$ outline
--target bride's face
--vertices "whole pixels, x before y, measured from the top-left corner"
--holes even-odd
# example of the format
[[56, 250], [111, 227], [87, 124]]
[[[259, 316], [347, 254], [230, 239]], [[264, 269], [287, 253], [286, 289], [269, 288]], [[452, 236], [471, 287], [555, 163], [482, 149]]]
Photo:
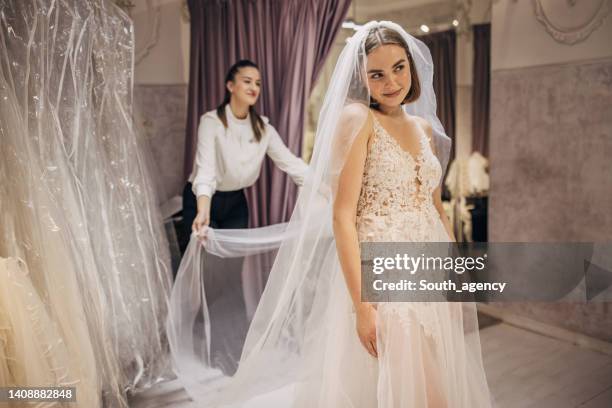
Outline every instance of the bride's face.
[[392, 108], [400, 105], [407, 95], [411, 86], [411, 78], [410, 67], [407, 54], [403, 47], [393, 44], [388, 44], [377, 47], [368, 54], [366, 68], [368, 86], [370, 91], [370, 96], [383, 107], [388, 107]]

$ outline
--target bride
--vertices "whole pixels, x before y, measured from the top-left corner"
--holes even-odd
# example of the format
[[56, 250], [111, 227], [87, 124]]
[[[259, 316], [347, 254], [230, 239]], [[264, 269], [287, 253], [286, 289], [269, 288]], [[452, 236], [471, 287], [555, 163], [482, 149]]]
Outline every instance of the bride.
[[[490, 397], [482, 362], [475, 308], [472, 303], [430, 302], [395, 302], [372, 304], [361, 300], [361, 264], [360, 244], [368, 241], [445, 242], [455, 241], [441, 204], [440, 185], [451, 145], [436, 115], [431, 56], [426, 46], [392, 22], [369, 22], [352, 36], [340, 55], [322, 107], [312, 162], [290, 223], [252, 230], [207, 230], [204, 250], [192, 237], [172, 294], [168, 333], [177, 374], [192, 398], [206, 407], [262, 406], [352, 408], [491, 407]], [[250, 326], [239, 361], [234, 361], [215, 336], [220, 331], [229, 343], [227, 327], [214, 327], [206, 297], [206, 268], [211, 258], [246, 257], [250, 266], [270, 267], [268, 282]], [[240, 310], [224, 310], [227, 316]]]

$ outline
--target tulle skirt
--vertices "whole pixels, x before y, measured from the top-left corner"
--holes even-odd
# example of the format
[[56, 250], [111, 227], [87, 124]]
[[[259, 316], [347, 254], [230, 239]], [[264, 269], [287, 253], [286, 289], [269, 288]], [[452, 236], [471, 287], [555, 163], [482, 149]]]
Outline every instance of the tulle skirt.
[[[315, 358], [307, 371], [309, 375], [297, 388], [296, 407], [341, 408], [429, 408], [448, 407], [475, 408], [491, 406], [489, 391], [482, 362], [475, 305], [471, 303], [445, 302], [391, 302], [377, 304], [377, 341], [378, 359], [371, 356], [360, 342], [356, 329], [356, 315], [341, 272], [336, 270], [332, 285], [325, 338], [319, 342], [312, 354]], [[407, 214], [391, 217], [371, 217], [359, 220], [358, 229], [361, 241], [448, 241], [448, 236], [439, 218], [425, 216], [416, 217]]]
[[[492, 406], [482, 361], [475, 304], [452, 302], [389, 302], [377, 304], [377, 336], [378, 358], [371, 357], [360, 343], [356, 330], [356, 317], [337, 256], [334, 241], [320, 239], [314, 257], [304, 253], [313, 246], [303, 245], [303, 253], [283, 252], [283, 246], [273, 258], [275, 265], [296, 264], [290, 271], [299, 279], [299, 286], [272, 274], [244, 341], [241, 328], [233, 324], [214, 328], [219, 318], [244, 310], [244, 301], [225, 302], [224, 311], [214, 306], [208, 295], [214, 293], [204, 278], [212, 272], [231, 273], [235, 258], [228, 258], [223, 267], [211, 262], [193, 238], [181, 266], [173, 292], [168, 325], [170, 342], [177, 372], [188, 393], [202, 407], [244, 408], [277, 407], [320, 408], [479, 408]], [[430, 242], [449, 241], [438, 214], [430, 213], [417, 215], [408, 214], [390, 219], [360, 219], [359, 241], [403, 241]], [[218, 255], [237, 254], [236, 242], [244, 231], [220, 230], [209, 233], [207, 250]], [[257, 235], [264, 232], [256, 229], [249, 231], [248, 242], [259, 242], [260, 247], [248, 246], [255, 259], [243, 264], [250, 265], [265, 258], [268, 242]], [[236, 353], [215, 346], [217, 336], [221, 336], [227, 345], [244, 343], [240, 360], [236, 361]], [[279, 232], [282, 242], [292, 243], [292, 231]], [[273, 273], [287, 273], [284, 269], [273, 269]], [[228, 370], [227, 361], [235, 363]], [[321, 236], [329, 237], [328, 232], [321, 232]], [[315, 222], [307, 228], [318, 228]]]
[[371, 357], [359, 341], [356, 330], [355, 314], [343, 281], [339, 279], [334, 284], [334, 301], [329, 309], [330, 317], [326, 338], [309, 371], [314, 374], [298, 386], [296, 407], [343, 408], [354, 408], [487, 407], [491, 407], [488, 388], [479, 352], [477, 333], [464, 333], [462, 317], [472, 309], [459, 303], [397, 303], [379, 304], [377, 308], [377, 342], [378, 358]]

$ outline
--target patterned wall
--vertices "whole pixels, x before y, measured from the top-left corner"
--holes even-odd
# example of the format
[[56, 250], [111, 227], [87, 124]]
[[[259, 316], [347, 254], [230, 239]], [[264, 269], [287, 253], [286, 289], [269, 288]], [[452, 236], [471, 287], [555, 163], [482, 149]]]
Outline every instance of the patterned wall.
[[[584, 241], [612, 241], [612, 59], [493, 71], [491, 87], [491, 183], [489, 219], [489, 236], [491, 241], [556, 241], [561, 242]], [[528, 304], [503, 305], [519, 314], [603, 339], [612, 340], [612, 308], [610, 304], [595, 303], [586, 305], [567, 304], [563, 305]]]
[[141, 84], [135, 86], [135, 104], [139, 112], [139, 120], [145, 134], [153, 156], [153, 178], [159, 193], [159, 202], [163, 203], [171, 197], [182, 193], [183, 185], [182, 174], [184, 155], [186, 116], [187, 84], [173, 85], [147, 85]]

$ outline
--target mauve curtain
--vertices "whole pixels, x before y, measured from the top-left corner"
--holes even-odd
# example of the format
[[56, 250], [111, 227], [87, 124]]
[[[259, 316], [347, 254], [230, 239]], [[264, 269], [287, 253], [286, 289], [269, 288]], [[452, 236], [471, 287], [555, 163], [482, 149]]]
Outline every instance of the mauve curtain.
[[437, 102], [437, 114], [448, 135], [453, 142], [450, 158], [451, 162], [455, 156], [455, 107], [456, 83], [456, 35], [454, 30], [448, 30], [418, 37], [428, 46], [431, 52], [434, 68], [434, 73], [433, 84]]
[[474, 58], [473, 65], [472, 124], [472, 150], [480, 152], [483, 156], [488, 157], [489, 149], [489, 126], [490, 104], [489, 100], [490, 96], [490, 51], [491, 43], [490, 24], [473, 25]]
[[[301, 152], [305, 104], [350, 5], [350, 0], [188, 0], [191, 17], [191, 46], [187, 128], [184, 173], [186, 179], [192, 169], [197, 141], [197, 128], [200, 116], [205, 112], [215, 108], [222, 100], [225, 86], [223, 82], [226, 72], [233, 63], [240, 59], [247, 58], [253, 60], [260, 66], [262, 77], [262, 91], [257, 106], [258, 112], [268, 117], [291, 151], [298, 156]], [[296, 188], [293, 182], [267, 158], [264, 163], [259, 181], [247, 191], [251, 228], [287, 221], [295, 204]]]

